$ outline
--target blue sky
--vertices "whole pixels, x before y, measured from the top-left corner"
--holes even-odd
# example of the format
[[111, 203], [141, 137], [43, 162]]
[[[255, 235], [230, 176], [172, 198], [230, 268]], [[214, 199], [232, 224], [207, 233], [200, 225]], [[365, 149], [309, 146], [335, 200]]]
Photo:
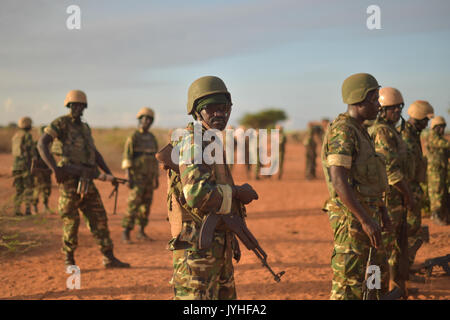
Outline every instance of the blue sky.
[[[192, 80], [204, 75], [222, 76], [232, 94], [234, 106], [230, 122], [234, 125], [244, 113], [274, 107], [284, 109], [290, 118], [285, 124], [288, 129], [303, 129], [309, 121], [326, 117], [333, 118], [347, 107], [341, 101], [340, 90], [342, 81], [352, 73], [365, 72], [373, 74], [382, 86], [394, 86], [402, 92], [407, 106], [416, 99], [429, 100], [437, 114], [447, 117], [450, 106], [450, 20], [447, 16], [450, 11], [450, 1], [355, 1], [302, 1], [296, 0], [260, 1], [87, 1], [3, 0], [0, 6], [0, 107], [3, 115], [0, 124], [6, 124], [24, 115], [31, 115], [37, 124], [47, 123], [66, 112], [62, 104], [68, 89], [82, 89], [88, 94], [89, 106], [84, 118], [93, 126], [131, 126], [135, 124], [135, 113], [144, 105], [154, 108], [157, 114], [155, 127], [182, 127], [190, 118], [185, 114], [187, 89]], [[67, 30], [66, 25], [66, 9], [71, 3], [81, 7], [81, 30]], [[381, 10], [381, 30], [369, 30], [366, 26], [367, 6], [377, 4]]]

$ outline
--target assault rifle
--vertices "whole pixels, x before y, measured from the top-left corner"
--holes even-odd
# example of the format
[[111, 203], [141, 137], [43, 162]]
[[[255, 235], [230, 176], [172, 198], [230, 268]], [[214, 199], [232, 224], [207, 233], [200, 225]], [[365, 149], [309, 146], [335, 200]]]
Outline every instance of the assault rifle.
[[450, 259], [450, 254], [445, 255], [447, 256], [443, 256], [425, 260], [422, 269], [423, 267], [426, 271], [427, 276], [429, 277], [432, 275], [433, 267], [437, 266], [441, 266], [443, 268], [447, 275], [450, 275], [450, 269], [449, 265]]
[[[248, 249], [254, 252], [258, 259], [262, 262], [262, 266], [268, 269], [273, 276], [276, 282], [280, 282], [281, 278], [286, 272], [282, 271], [276, 274], [271, 268], [267, 262], [267, 254], [261, 247], [256, 239], [247, 227], [245, 222], [241, 216], [234, 214], [217, 214], [212, 212], [204, 219], [201, 227], [199, 241], [199, 249], [206, 249], [211, 247], [215, 229], [218, 224], [222, 221], [230, 231], [234, 233]], [[173, 146], [169, 143], [156, 154], [156, 158], [166, 170], [170, 169], [179, 174], [179, 166], [174, 163], [173, 162], [171, 157]], [[241, 210], [245, 210], [244, 204], [240, 203]]]
[[118, 198], [119, 184], [124, 184], [128, 182], [130, 180], [115, 177], [115, 179], [114, 177], [116, 184], [115, 182], [114, 188], [108, 198], [111, 198], [114, 194], [115, 196], [114, 202], [114, 206], [113, 215], [117, 214], [116, 213], [117, 203]]

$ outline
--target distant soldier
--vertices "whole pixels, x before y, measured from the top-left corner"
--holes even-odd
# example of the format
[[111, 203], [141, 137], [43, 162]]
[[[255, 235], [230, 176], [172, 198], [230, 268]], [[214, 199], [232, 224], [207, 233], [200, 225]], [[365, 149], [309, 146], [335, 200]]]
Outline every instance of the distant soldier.
[[19, 131], [15, 133], [12, 139], [12, 155], [14, 159], [13, 161], [12, 174], [14, 178], [13, 184], [16, 189], [16, 193], [14, 197], [14, 207], [15, 215], [22, 216], [21, 208], [21, 204], [24, 203], [26, 208], [25, 215], [31, 215], [31, 208], [33, 188], [33, 178], [31, 174], [31, 168], [34, 145], [35, 145], [30, 131], [32, 127], [32, 120], [28, 117], [21, 117], [18, 122]]
[[[88, 222], [88, 227], [100, 247], [103, 256], [103, 263], [106, 268], [126, 268], [131, 266], [118, 260], [113, 253], [113, 243], [111, 239], [107, 223], [107, 216], [99, 193], [92, 179], [87, 173], [95, 171], [99, 175], [99, 167], [108, 175], [113, 175], [95, 146], [90, 127], [81, 120], [84, 111], [87, 107], [87, 99], [84, 92], [77, 90], [70, 90], [64, 101], [64, 106], [70, 109], [70, 114], [56, 118], [44, 131], [44, 135], [39, 139], [38, 149], [42, 158], [53, 171], [58, 184], [60, 192], [58, 210], [63, 222], [63, 250], [66, 265], [75, 265], [74, 252], [78, 245], [78, 230], [80, 222], [79, 210], [83, 213]], [[61, 160], [57, 165], [53, 156], [50, 152], [50, 145], [56, 138], [61, 144], [62, 151]], [[74, 172], [75, 168], [79, 168], [79, 173]], [[74, 171], [69, 171], [70, 166]]]
[[428, 142], [427, 146], [428, 150], [428, 164], [427, 168], [428, 186], [428, 191], [430, 202], [430, 206], [433, 222], [440, 225], [448, 225], [450, 222], [449, 211], [448, 206], [450, 205], [449, 200], [448, 165], [448, 161], [450, 154], [450, 143], [444, 136], [446, 126], [446, 122], [444, 118], [438, 115], [431, 120], [431, 130], [428, 137]]
[[402, 231], [402, 225], [406, 227], [407, 208], [411, 209], [414, 207], [413, 196], [408, 186], [407, 173], [407, 148], [400, 134], [395, 130], [395, 124], [399, 121], [404, 103], [403, 98], [399, 90], [389, 87], [383, 87], [379, 91], [381, 110], [379, 116], [374, 123], [369, 129], [369, 133], [374, 141], [376, 152], [384, 156], [386, 163], [386, 169], [389, 186], [386, 196], [386, 200], [389, 218], [391, 219], [393, 230], [383, 235], [388, 252], [390, 272], [390, 291], [397, 287], [403, 292], [403, 296], [407, 297], [406, 286], [406, 281], [408, 278], [408, 269], [399, 270], [399, 265], [401, 254], [401, 250], [405, 250], [405, 266], [408, 266], [407, 255], [407, 235], [404, 231], [404, 239], [401, 239]]
[[278, 179], [281, 180], [282, 178], [283, 170], [284, 166], [285, 150], [286, 143], [287, 139], [282, 126], [281, 125], [277, 125], [276, 127], [279, 131], [279, 148], [280, 146], [279, 153], [279, 170]]
[[334, 236], [334, 248], [331, 260], [333, 275], [331, 295], [330, 299], [363, 299], [363, 286], [368, 262], [379, 267], [381, 275], [381, 289], [377, 297], [388, 291], [389, 268], [383, 247], [381, 233], [382, 227], [390, 227], [390, 222], [383, 199], [383, 194], [387, 187], [387, 178], [384, 164], [374, 149], [373, 142], [363, 126], [364, 120], [371, 120], [376, 118], [379, 108], [378, 82], [372, 75], [364, 73], [352, 75], [345, 80], [342, 86], [343, 103], [348, 104], [347, 112], [341, 114], [331, 123], [323, 141], [321, 158], [325, 177], [330, 197], [325, 203], [323, 210], [327, 211]]
[[152, 240], [147, 235], [144, 230], [148, 223], [154, 190], [158, 188], [159, 184], [159, 168], [155, 155], [158, 150], [158, 145], [155, 136], [149, 130], [154, 120], [154, 112], [151, 108], [144, 107], [138, 113], [136, 117], [139, 121], [139, 128], [126, 140], [122, 164], [122, 169], [126, 169], [126, 175], [129, 182], [130, 193], [128, 199], [128, 207], [127, 212], [122, 222], [122, 226], [124, 229], [122, 239], [124, 243], [130, 243], [130, 231], [134, 229], [135, 220], [139, 226], [139, 230], [136, 238], [139, 240]]
[[408, 214], [407, 218], [408, 224], [408, 238], [409, 246], [408, 250], [410, 267], [412, 266], [417, 252], [423, 242], [421, 234], [421, 204], [423, 200], [423, 192], [420, 183], [426, 181], [426, 175], [427, 165], [423, 156], [420, 135], [423, 129], [427, 127], [429, 121], [434, 115], [434, 111], [432, 106], [427, 101], [417, 100], [410, 105], [408, 109], [409, 120], [403, 126], [398, 126], [397, 130], [401, 132], [402, 137], [407, 146], [407, 166], [407, 176], [409, 187], [413, 194], [414, 198], [414, 206], [412, 210], [408, 210]]
[[316, 126], [312, 123], [308, 123], [308, 129], [303, 143], [305, 147], [306, 151], [305, 166], [305, 177], [308, 181], [316, 178], [316, 163], [317, 151], [316, 153], [317, 145], [315, 139], [315, 135], [317, 131]]
[[[48, 203], [51, 193], [52, 182], [51, 179], [52, 171], [46, 164], [41, 157], [37, 149], [37, 141], [36, 143], [36, 147], [33, 154], [33, 165], [32, 172], [34, 179], [34, 183], [33, 202], [34, 210], [37, 215], [38, 209], [39, 198], [41, 194], [46, 213], [55, 213], [49, 207]], [[41, 137], [44, 133], [45, 126], [41, 126], [40, 131]]]
[[[200, 231], [204, 217], [210, 213], [243, 215], [242, 206], [258, 198], [257, 194], [250, 185], [246, 184], [239, 186], [234, 184], [228, 165], [214, 162], [208, 165], [203, 158], [200, 164], [194, 161], [194, 154], [198, 148], [204, 149], [211, 143], [203, 140], [200, 146], [194, 137], [195, 128], [193, 123], [189, 123], [186, 129], [188, 133], [181, 141], [172, 142], [175, 148], [179, 148], [180, 162], [178, 166], [179, 172], [172, 169], [168, 171], [169, 180], [168, 197], [168, 212], [172, 237], [168, 247], [173, 253], [173, 276], [171, 282], [174, 287], [174, 300], [227, 300], [236, 299], [236, 293], [232, 257], [239, 261], [240, 253], [237, 241], [232, 231], [224, 223], [219, 223], [213, 232], [211, 247], [200, 249], [199, 244]], [[202, 124], [200, 129], [202, 134], [208, 129], [224, 130], [229, 119], [231, 111], [231, 96], [224, 83], [219, 77], [207, 76], [198, 79], [191, 84], [188, 91], [187, 113]]]

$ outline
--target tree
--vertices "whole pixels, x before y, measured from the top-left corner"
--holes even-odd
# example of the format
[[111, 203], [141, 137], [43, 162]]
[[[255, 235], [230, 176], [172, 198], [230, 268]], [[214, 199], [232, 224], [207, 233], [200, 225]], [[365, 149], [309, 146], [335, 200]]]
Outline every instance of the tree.
[[286, 120], [287, 116], [283, 110], [275, 109], [268, 109], [255, 113], [247, 113], [240, 119], [239, 123], [245, 127], [254, 128], [264, 128], [266, 129], [275, 127], [278, 122]]

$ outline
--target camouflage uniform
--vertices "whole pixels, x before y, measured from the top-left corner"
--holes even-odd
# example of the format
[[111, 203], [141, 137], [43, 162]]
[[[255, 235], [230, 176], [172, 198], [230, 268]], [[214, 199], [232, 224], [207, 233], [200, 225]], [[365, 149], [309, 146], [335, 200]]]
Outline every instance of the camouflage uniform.
[[[168, 213], [171, 226], [172, 239], [169, 243], [169, 249], [173, 251], [173, 266], [174, 270], [171, 282], [174, 287], [174, 299], [178, 300], [185, 299], [236, 299], [236, 294], [232, 261], [234, 245], [234, 235], [223, 226], [218, 226], [215, 231], [212, 245], [210, 249], [198, 249], [198, 242], [202, 220], [209, 212], [214, 211], [225, 213], [237, 210], [241, 213], [238, 203], [231, 199], [231, 186], [233, 182], [230, 170], [226, 164], [194, 164], [194, 149], [200, 150], [200, 146], [194, 144], [193, 131], [194, 126], [191, 122], [187, 128], [190, 134], [186, 136], [179, 142], [173, 142], [174, 148], [180, 143], [180, 175], [170, 169], [168, 173], [169, 182], [168, 197]], [[203, 150], [209, 143], [203, 142]], [[186, 163], [189, 158], [192, 164]]]
[[389, 187], [386, 193], [386, 201], [389, 217], [392, 223], [393, 230], [393, 234], [385, 232], [383, 232], [383, 240], [388, 251], [389, 264], [391, 268], [390, 278], [396, 282], [400, 277], [399, 273], [400, 245], [400, 237], [402, 220], [407, 211], [406, 207], [403, 203], [403, 198], [402, 194], [394, 185], [406, 178], [405, 177], [406, 146], [402, 139], [400, 134], [396, 130], [394, 125], [379, 117], [369, 129], [369, 132], [374, 142], [376, 152], [383, 155], [386, 162], [386, 170]]
[[12, 139], [12, 154], [14, 158], [13, 162], [12, 173], [14, 179], [13, 184], [16, 189], [16, 193], [14, 197], [14, 209], [16, 214], [21, 214], [20, 211], [21, 204], [24, 203], [26, 207], [27, 214], [30, 214], [30, 206], [32, 202], [33, 184], [33, 178], [31, 174], [31, 166], [33, 154], [33, 151], [35, 144], [29, 131], [20, 129], [22, 130], [16, 132]]
[[[362, 299], [362, 293], [366, 267], [371, 245], [370, 241], [358, 220], [339, 198], [333, 187], [329, 172], [330, 166], [342, 166], [350, 170], [350, 183], [368, 214], [381, 225], [381, 209], [384, 205], [382, 195], [387, 186], [387, 180], [383, 163], [374, 150], [373, 143], [365, 129], [346, 112], [338, 116], [328, 129], [323, 142], [322, 151], [322, 163], [327, 184], [331, 196], [325, 203], [323, 210], [327, 212], [334, 235], [334, 248], [331, 260], [331, 264], [333, 271], [332, 289], [330, 299]], [[374, 259], [375, 264], [381, 268], [381, 293], [387, 292], [389, 283], [389, 269], [384, 249], [378, 249]]]
[[158, 149], [157, 141], [153, 134], [149, 132], [143, 132], [143, 130], [137, 130], [126, 140], [122, 166], [123, 169], [129, 169], [134, 185], [131, 190], [128, 199], [128, 210], [122, 222], [123, 227], [130, 230], [134, 228], [135, 220], [142, 229], [148, 224], [148, 220], [153, 197], [153, 192], [159, 176], [158, 164], [155, 155]]
[[[113, 248], [113, 244], [109, 234], [107, 223], [107, 216], [99, 193], [93, 181], [89, 181], [87, 194], [81, 196], [77, 192], [78, 182], [78, 178], [75, 177], [67, 179], [59, 185], [60, 196], [59, 197], [58, 210], [63, 222], [63, 252], [68, 253], [73, 253], [78, 244], [78, 230], [80, 222], [79, 209], [87, 220], [87, 224], [103, 254], [111, 252]], [[94, 143], [89, 126], [85, 122], [77, 123], [69, 114], [56, 119], [45, 129], [45, 133], [50, 135], [61, 143], [62, 151], [62, 158], [58, 165], [62, 166], [66, 164], [82, 165], [91, 168], [97, 168]]]
[[432, 213], [438, 216], [443, 221], [449, 223], [448, 208], [449, 203], [448, 184], [448, 160], [450, 152], [450, 144], [448, 140], [441, 136], [435, 130], [430, 130], [427, 147], [428, 149], [428, 164], [427, 168], [428, 186], [428, 192], [430, 200], [430, 208]]
[[33, 172], [34, 180], [33, 203], [34, 206], [37, 207], [39, 201], [39, 197], [42, 193], [43, 203], [46, 209], [48, 207], [48, 203], [51, 193], [51, 189], [52, 185], [51, 178], [52, 172], [45, 163], [40, 156], [36, 146], [34, 149], [34, 159], [36, 166], [40, 168], [40, 170], [36, 170], [36, 172]]
[[279, 154], [279, 174], [278, 176], [280, 180], [282, 177], [284, 164], [285, 152], [285, 148], [287, 139], [285, 134], [284, 134], [283, 130], [280, 130], [279, 133], [279, 147], [280, 145]]
[[316, 178], [316, 159], [317, 155], [316, 150], [316, 142], [314, 138], [315, 129], [312, 127], [308, 129], [306, 135], [304, 139], [304, 143], [306, 150], [306, 160], [305, 175], [306, 179], [312, 179]]
[[406, 169], [408, 182], [416, 204], [413, 210], [408, 210], [407, 220], [408, 226], [408, 242], [409, 246], [408, 251], [410, 263], [410, 266], [412, 266], [418, 249], [417, 242], [423, 240], [421, 236], [421, 205], [424, 193], [419, 183], [426, 181], [426, 163], [423, 155], [420, 138], [420, 132], [412, 125], [408, 122], [406, 122], [403, 131], [400, 126], [396, 129], [401, 132], [402, 137], [407, 146], [407, 167]]

